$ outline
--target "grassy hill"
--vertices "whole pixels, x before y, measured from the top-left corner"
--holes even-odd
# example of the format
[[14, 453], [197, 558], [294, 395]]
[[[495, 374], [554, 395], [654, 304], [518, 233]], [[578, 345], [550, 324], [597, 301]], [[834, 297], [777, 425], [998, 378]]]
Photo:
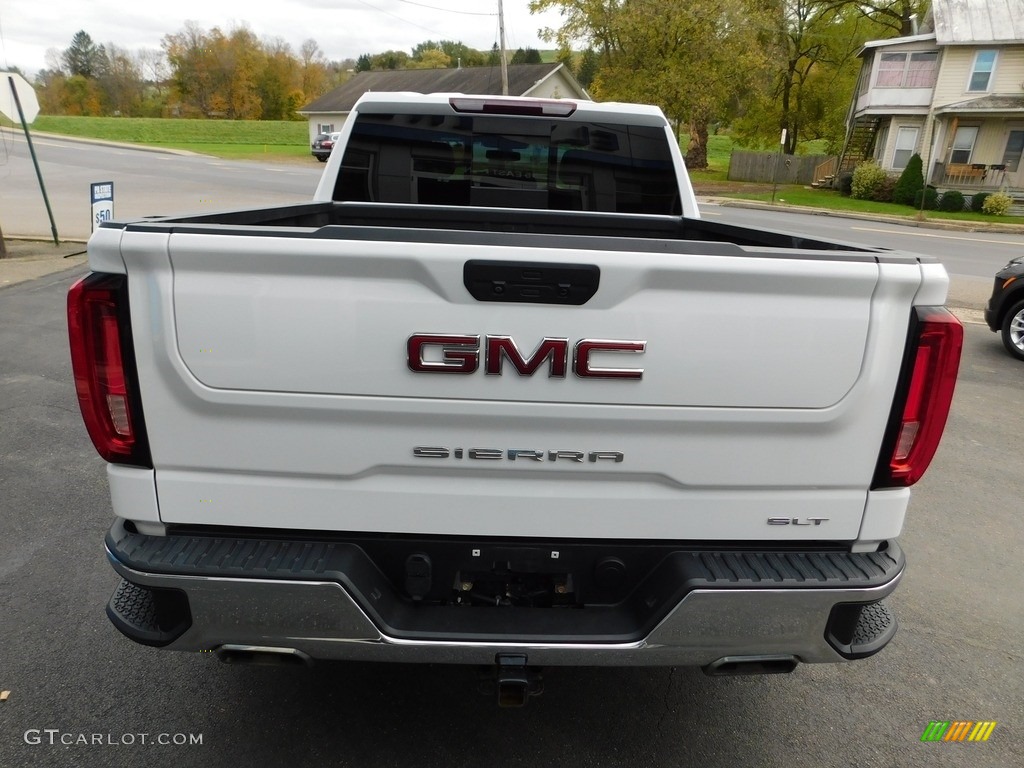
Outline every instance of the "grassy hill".
[[309, 157], [308, 127], [306, 121], [259, 121], [58, 116], [40, 115], [32, 126], [32, 130], [69, 136], [180, 149], [232, 158], [268, 156], [285, 157]]

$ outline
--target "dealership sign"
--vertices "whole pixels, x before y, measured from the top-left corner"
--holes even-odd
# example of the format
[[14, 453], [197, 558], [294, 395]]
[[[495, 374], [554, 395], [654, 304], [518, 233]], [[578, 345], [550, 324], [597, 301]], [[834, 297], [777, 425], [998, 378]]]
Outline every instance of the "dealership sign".
[[113, 216], [114, 198], [112, 181], [90, 184], [92, 215], [92, 232], [104, 222], [111, 220]]

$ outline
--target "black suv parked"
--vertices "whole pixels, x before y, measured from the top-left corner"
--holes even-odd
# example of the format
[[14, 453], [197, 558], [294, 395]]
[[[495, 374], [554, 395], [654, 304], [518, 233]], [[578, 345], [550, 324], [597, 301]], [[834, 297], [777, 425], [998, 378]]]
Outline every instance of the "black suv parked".
[[1009, 353], [1020, 360], [1024, 360], [1024, 256], [1012, 260], [996, 274], [993, 292], [985, 312], [985, 319], [991, 330], [1000, 333], [1004, 344]]

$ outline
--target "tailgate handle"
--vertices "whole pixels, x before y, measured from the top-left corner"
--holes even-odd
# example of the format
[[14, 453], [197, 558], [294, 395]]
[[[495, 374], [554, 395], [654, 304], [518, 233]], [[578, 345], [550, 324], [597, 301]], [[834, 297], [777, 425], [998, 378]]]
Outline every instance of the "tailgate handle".
[[577, 305], [583, 305], [593, 297], [597, 291], [600, 279], [600, 270], [597, 265], [471, 260], [464, 264], [464, 286], [477, 301]]

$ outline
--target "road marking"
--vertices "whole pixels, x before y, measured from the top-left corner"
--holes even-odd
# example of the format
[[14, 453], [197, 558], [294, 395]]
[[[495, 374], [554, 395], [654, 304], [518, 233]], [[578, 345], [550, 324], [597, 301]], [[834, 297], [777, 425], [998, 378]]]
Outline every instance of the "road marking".
[[969, 237], [959, 237], [955, 236], [934, 234], [919, 232], [910, 232], [896, 231], [887, 229], [863, 227], [851, 227], [850, 229], [856, 231], [860, 231], [902, 235], [910, 237], [925, 237], [941, 239], [947, 239], [959, 241], [966, 241], [974, 243], [991, 243], [1005, 245], [1014, 244], [1005, 240], [997, 240]]

